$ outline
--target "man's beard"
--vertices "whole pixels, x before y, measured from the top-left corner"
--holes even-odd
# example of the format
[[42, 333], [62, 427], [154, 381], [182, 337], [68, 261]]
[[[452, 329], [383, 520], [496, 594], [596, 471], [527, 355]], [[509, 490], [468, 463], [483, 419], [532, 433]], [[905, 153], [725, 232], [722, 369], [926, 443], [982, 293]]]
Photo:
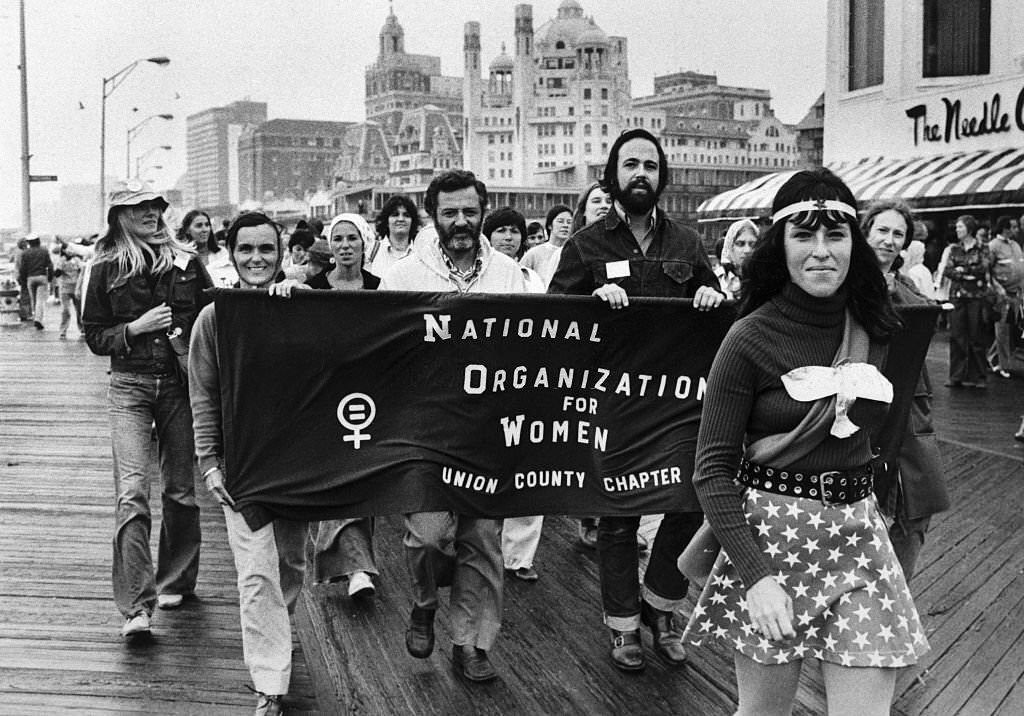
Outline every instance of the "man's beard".
[[[623, 191], [617, 184], [612, 188], [612, 198], [623, 206], [627, 213], [633, 215], [645, 215], [657, 204], [658, 196], [648, 181], [643, 178], [638, 178], [631, 181]], [[647, 189], [647, 193], [643, 195], [634, 194], [631, 190], [637, 187], [643, 187]]]
[[458, 252], [460, 253], [466, 249], [457, 249], [452, 246], [453, 240], [457, 239], [470, 238], [472, 241], [472, 251], [476, 251], [480, 246], [480, 232], [470, 227], [465, 229], [461, 228], [455, 229], [454, 226], [450, 233], [438, 225], [436, 228], [441, 246], [450, 252]]

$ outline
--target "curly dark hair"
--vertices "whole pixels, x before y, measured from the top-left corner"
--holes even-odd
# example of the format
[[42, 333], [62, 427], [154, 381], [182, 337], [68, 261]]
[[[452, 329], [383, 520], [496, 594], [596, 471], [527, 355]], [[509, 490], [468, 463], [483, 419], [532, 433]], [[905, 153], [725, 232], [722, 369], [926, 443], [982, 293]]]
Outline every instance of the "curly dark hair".
[[659, 160], [659, 175], [658, 186], [655, 191], [655, 197], [659, 198], [667, 185], [669, 178], [669, 171], [667, 157], [657, 138], [647, 130], [640, 128], [634, 128], [622, 132], [611, 147], [604, 170], [601, 182], [614, 199], [622, 189], [618, 185], [618, 164], [621, 147], [627, 142], [633, 139], [643, 139], [652, 143], [655, 147]]
[[412, 199], [403, 194], [396, 194], [389, 198], [384, 204], [375, 221], [375, 228], [378, 238], [384, 238], [389, 236], [389, 218], [396, 213], [399, 207], [404, 208], [410, 219], [409, 241], [413, 241], [421, 226], [418, 209]]
[[[847, 308], [873, 339], [886, 340], [902, 325], [890, 301], [886, 284], [873, 251], [868, 244], [855, 218], [841, 212], [812, 210], [795, 214], [774, 223], [759, 242], [745, 264], [742, 292], [745, 298], [740, 310], [740, 316], [746, 316], [781, 292], [791, 279], [787, 265], [784, 238], [787, 223], [791, 223], [814, 230], [821, 226], [832, 228], [841, 224], [849, 225], [852, 241], [849, 271], [843, 285], [847, 293]], [[795, 173], [778, 191], [772, 205], [772, 215], [781, 209], [804, 200], [839, 200], [856, 209], [857, 205], [851, 191], [840, 178], [825, 168]]]
[[434, 177], [428, 186], [424, 200], [424, 206], [429, 215], [436, 221], [437, 215], [437, 204], [438, 194], [442, 192], [449, 193], [472, 186], [476, 191], [480, 200], [480, 206], [481, 212], [486, 212], [487, 206], [487, 189], [485, 184], [477, 178], [473, 172], [466, 170], [450, 170]]

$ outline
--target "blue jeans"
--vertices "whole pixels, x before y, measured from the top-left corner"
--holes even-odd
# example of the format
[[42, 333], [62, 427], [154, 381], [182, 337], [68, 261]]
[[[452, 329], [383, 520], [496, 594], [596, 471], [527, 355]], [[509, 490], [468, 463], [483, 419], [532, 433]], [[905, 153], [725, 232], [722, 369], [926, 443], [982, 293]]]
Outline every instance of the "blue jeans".
[[[194, 446], [191, 413], [187, 392], [177, 378], [113, 371], [108, 394], [113, 454], [115, 489], [117, 495], [112, 574], [115, 603], [124, 616], [129, 617], [141, 612], [151, 613], [158, 593], [192, 594], [197, 579], [201, 538], [198, 507], [195, 500]], [[156, 426], [159, 471], [162, 485], [162, 518], [156, 575], [150, 550], [151, 511], [149, 505], [150, 481], [151, 433], [154, 422]]]
[[644, 578], [643, 592], [638, 578], [639, 562], [636, 536], [640, 521], [640, 516], [601, 516], [598, 526], [598, 557], [603, 607], [607, 626], [618, 631], [631, 631], [640, 627], [641, 597], [659, 611], [673, 611], [681, 607], [687, 594], [688, 581], [679, 571], [676, 565], [678, 558], [704, 521], [701, 512], [665, 513], [657, 532]]

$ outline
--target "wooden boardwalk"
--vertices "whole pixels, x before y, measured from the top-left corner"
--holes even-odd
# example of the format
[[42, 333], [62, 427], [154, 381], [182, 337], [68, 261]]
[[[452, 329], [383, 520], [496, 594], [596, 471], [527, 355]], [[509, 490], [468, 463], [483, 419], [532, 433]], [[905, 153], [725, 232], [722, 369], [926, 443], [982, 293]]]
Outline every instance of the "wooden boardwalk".
[[[235, 573], [219, 505], [200, 489], [203, 542], [197, 598], [176, 611], [156, 611], [153, 622], [154, 638], [143, 644], [127, 646], [120, 636], [122, 617], [114, 606], [110, 582], [114, 500], [109, 431], [106, 407], [107, 361], [92, 355], [73, 327], [70, 341], [57, 341], [58, 307], [48, 307], [47, 331], [38, 332], [30, 325], [0, 330], [0, 714], [114, 713], [217, 714], [251, 714], [255, 701], [242, 657]], [[291, 713], [318, 713], [315, 692], [297, 641]], [[153, 550], [159, 530], [159, 481], [154, 479], [150, 500], [154, 511]]]
[[[241, 655], [234, 573], [220, 515], [212, 500], [202, 494], [204, 545], [197, 601], [176, 612], [157, 612], [150, 644], [130, 648], [119, 638], [120, 616], [114, 608], [109, 583], [113, 498], [105, 398], [105, 364], [78, 341], [57, 342], [53, 314], [44, 333], [18, 327], [0, 331], [0, 713], [146, 713], [245, 714], [254, 703]], [[502, 678], [490, 685], [468, 685], [453, 676], [446, 608], [438, 616], [438, 648], [429, 660], [414, 660], [405, 653], [403, 635], [411, 600], [401, 547], [399, 518], [380, 519], [376, 542], [381, 576], [377, 597], [367, 605], [352, 604], [335, 586], [306, 588], [296, 618], [298, 639], [290, 713], [436, 714], [732, 714], [736, 697], [730, 653], [693, 648], [688, 666], [671, 670], [651, 655], [648, 669], [640, 675], [622, 675], [607, 660], [594, 555], [577, 549], [572, 520], [548, 518], [536, 563], [542, 579], [533, 585], [507, 579], [504, 627], [492, 656]], [[944, 388], [945, 338], [940, 335], [929, 357], [937, 387], [936, 410], [955, 510], [936, 518], [912, 585], [933, 648], [924, 663], [901, 674], [893, 714], [948, 715], [1024, 714], [1024, 628], [1017, 616], [1024, 605], [1024, 447], [1012, 440], [1024, 402], [1024, 380], [993, 382], [988, 391], [950, 392]], [[798, 714], [824, 713], [819, 673], [808, 663], [799, 696]], [[647, 518], [643, 530], [653, 532], [657, 519]]]

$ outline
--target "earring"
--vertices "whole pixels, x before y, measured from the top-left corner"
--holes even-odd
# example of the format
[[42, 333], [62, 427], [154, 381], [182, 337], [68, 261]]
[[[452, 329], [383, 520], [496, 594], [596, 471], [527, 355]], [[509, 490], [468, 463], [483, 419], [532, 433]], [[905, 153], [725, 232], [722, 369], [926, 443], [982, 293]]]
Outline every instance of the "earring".
[[334, 259], [333, 257], [329, 259], [330, 264], [333, 265], [336, 263], [335, 257]]

